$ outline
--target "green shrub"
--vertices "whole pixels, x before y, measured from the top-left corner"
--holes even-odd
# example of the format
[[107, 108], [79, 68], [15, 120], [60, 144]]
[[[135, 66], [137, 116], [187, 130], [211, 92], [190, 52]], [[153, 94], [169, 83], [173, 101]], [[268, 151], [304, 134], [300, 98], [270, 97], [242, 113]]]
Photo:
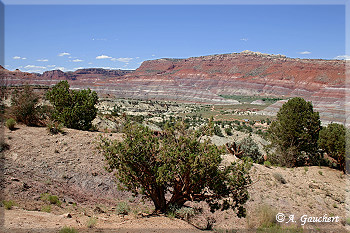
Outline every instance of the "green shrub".
[[347, 159], [345, 158], [346, 152], [345, 154], [346, 148], [346, 140], [348, 135], [346, 135], [346, 129], [344, 125], [339, 124], [335, 123], [331, 123], [326, 127], [322, 128], [322, 129], [319, 134], [319, 136], [318, 145], [321, 150], [326, 153], [337, 162], [337, 167], [345, 173], [346, 165], [346, 161]]
[[11, 118], [7, 120], [5, 124], [6, 124], [6, 127], [10, 130], [14, 130], [15, 129], [16, 121], [12, 118]]
[[42, 205], [41, 211], [49, 213], [51, 212], [51, 206], [49, 205], [44, 205], [43, 207]]
[[129, 211], [130, 213], [130, 208], [128, 204], [125, 202], [121, 202], [117, 204], [116, 209], [116, 213], [120, 215], [128, 215]]
[[229, 136], [233, 135], [232, 134], [232, 131], [230, 127], [229, 128], [225, 128], [225, 133]]
[[58, 232], [61, 233], [78, 233], [78, 231], [72, 227], [69, 227], [65, 226]]
[[346, 219], [346, 225], [350, 225], [350, 217], [349, 217], [347, 218]]
[[214, 134], [220, 137], [224, 137], [224, 135], [222, 133], [221, 128], [217, 125], [215, 125], [214, 130]]
[[260, 152], [257, 143], [255, 143], [253, 139], [250, 136], [245, 138], [238, 144], [240, 149], [243, 153], [242, 152], [242, 157], [248, 157], [252, 159], [255, 163], [262, 163], [264, 160], [263, 156]]
[[69, 89], [69, 85], [67, 81], [62, 81], [57, 84], [49, 91], [47, 93], [46, 97], [54, 107], [54, 111], [52, 115], [53, 119], [63, 123], [66, 127], [71, 128], [83, 130], [89, 130], [92, 126], [92, 122], [95, 118], [97, 114], [97, 109], [95, 106], [98, 101], [98, 97], [96, 92], [89, 89], [87, 90], [80, 90], [78, 91]]
[[270, 168], [271, 166], [271, 162], [267, 161], [265, 161], [264, 163], [264, 167], [265, 166]]
[[59, 196], [48, 194], [50, 193], [43, 193], [45, 194], [41, 194], [41, 200], [49, 202], [50, 204], [54, 204], [58, 206], [61, 206], [61, 202], [58, 197]]
[[12, 102], [12, 113], [15, 117], [16, 122], [21, 122], [27, 125], [38, 125], [39, 123], [38, 109], [37, 106], [39, 100], [38, 95], [34, 94], [33, 90], [30, 86], [26, 85], [27, 86], [24, 86], [23, 90], [20, 91], [16, 89], [12, 94], [11, 100]]
[[3, 203], [4, 208], [8, 210], [13, 209], [11, 208], [17, 204], [13, 201], [11, 200], [7, 201], [5, 200], [1, 203]]

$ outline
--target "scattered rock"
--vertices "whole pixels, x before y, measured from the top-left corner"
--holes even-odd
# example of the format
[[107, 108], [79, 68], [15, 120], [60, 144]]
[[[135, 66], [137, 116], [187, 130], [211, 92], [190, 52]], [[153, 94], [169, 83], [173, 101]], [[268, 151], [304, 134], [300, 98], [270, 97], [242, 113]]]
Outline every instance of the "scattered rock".
[[320, 188], [317, 184], [311, 183], [307, 186], [309, 186], [309, 188], [314, 189], [320, 189]]
[[64, 218], [72, 218], [72, 215], [70, 213], [66, 213], [62, 215]]
[[95, 213], [105, 213], [104, 209], [103, 211], [99, 206], [96, 206], [94, 210]]

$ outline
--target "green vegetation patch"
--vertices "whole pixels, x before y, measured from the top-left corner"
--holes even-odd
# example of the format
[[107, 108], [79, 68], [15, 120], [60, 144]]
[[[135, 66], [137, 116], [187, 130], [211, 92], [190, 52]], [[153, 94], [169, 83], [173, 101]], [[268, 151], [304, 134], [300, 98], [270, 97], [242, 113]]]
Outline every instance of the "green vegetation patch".
[[238, 101], [241, 103], [249, 103], [249, 104], [253, 102], [254, 101], [258, 100], [262, 100], [266, 105], [269, 105], [274, 103], [280, 100], [284, 100], [282, 98], [276, 97], [268, 97], [256, 96], [252, 96], [234, 95], [218, 95], [221, 97], [227, 99], [233, 99]]

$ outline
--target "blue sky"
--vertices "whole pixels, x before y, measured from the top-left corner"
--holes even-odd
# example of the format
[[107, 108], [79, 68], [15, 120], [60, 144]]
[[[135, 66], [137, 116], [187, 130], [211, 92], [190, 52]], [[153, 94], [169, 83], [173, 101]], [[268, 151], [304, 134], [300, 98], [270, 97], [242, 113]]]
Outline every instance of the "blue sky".
[[215, 54], [239, 52], [246, 50], [275, 54], [282, 54], [290, 57], [328, 59], [341, 59], [345, 54], [345, 5], [340, 5], [5, 5], [5, 68], [12, 70], [18, 68], [23, 71], [41, 73], [46, 70], [59, 69], [65, 71], [91, 67], [100, 67], [118, 69], [136, 69], [145, 60], [161, 58], [183, 58]]

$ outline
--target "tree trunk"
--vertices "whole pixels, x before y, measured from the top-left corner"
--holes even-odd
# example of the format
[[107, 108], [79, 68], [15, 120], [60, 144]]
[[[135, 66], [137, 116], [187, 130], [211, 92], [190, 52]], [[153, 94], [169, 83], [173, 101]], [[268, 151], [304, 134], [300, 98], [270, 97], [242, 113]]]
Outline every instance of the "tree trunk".
[[165, 198], [164, 187], [157, 187], [151, 194], [151, 198], [154, 203], [155, 207], [155, 212], [161, 213], [165, 213], [167, 210], [166, 200]]

